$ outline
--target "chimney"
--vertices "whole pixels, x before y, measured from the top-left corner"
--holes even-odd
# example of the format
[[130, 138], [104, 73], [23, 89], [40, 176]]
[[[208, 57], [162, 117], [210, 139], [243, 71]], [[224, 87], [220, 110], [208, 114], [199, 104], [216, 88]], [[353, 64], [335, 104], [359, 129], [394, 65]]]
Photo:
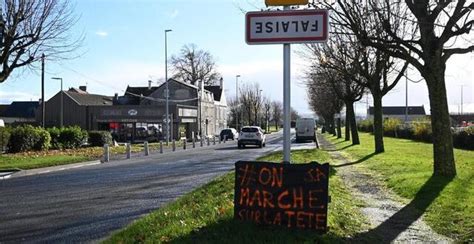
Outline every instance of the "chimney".
[[148, 82], [148, 90], [151, 90], [151, 86], [152, 82], [150, 79]]
[[79, 86], [79, 89], [85, 92], [87, 92], [87, 86]]
[[221, 76], [220, 81], [220, 87], [223, 91], [223, 79]]
[[118, 93], [115, 93], [114, 96], [113, 101], [113, 105], [118, 104]]

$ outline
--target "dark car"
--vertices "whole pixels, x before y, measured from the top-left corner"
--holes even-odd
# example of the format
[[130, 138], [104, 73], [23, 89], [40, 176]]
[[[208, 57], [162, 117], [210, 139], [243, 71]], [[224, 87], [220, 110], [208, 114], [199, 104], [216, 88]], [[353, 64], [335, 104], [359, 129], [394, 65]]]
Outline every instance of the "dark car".
[[238, 133], [236, 129], [232, 128], [226, 128], [228, 129], [223, 129], [220, 134], [220, 139], [221, 141], [224, 140], [224, 136], [228, 141], [229, 139], [233, 140], [238, 139]]

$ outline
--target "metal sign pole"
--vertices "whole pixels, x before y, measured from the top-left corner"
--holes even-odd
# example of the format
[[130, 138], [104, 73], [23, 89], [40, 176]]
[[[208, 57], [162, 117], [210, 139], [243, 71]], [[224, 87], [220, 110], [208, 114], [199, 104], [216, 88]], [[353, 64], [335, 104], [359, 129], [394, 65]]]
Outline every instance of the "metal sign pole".
[[[290, 97], [291, 93], [290, 91], [291, 87], [291, 76], [290, 78], [291, 69], [290, 65], [291, 59], [291, 51], [290, 44], [286, 43], [287, 44], [283, 44], [283, 74], [284, 78], [283, 83], [283, 104], [284, 120], [283, 118], [284, 123], [283, 140], [284, 145], [283, 146], [284, 158], [283, 163], [291, 163], [291, 139], [290, 135], [291, 125], [291, 111], [290, 113], [291, 103]], [[290, 9], [290, 7], [285, 5], [284, 10]]]

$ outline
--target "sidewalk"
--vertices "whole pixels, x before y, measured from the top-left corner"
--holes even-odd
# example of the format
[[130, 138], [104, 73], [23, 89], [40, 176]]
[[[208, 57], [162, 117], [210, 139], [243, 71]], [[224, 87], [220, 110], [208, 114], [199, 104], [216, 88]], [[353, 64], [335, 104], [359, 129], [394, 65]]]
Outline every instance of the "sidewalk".
[[436, 233], [422, 220], [422, 214], [409, 204], [404, 204], [402, 199], [389, 189], [388, 189], [377, 179], [368, 173], [361, 170], [357, 165], [371, 157], [371, 155], [353, 162], [348, 159], [320, 134], [317, 135], [322, 149], [328, 151], [337, 164], [333, 166], [345, 184], [351, 191], [353, 196], [363, 201], [366, 205], [362, 207], [362, 212], [370, 221], [371, 229], [354, 237], [350, 242], [364, 242], [368, 240], [380, 240], [384, 243], [399, 242], [435, 242], [450, 243], [454, 241], [446, 237]]

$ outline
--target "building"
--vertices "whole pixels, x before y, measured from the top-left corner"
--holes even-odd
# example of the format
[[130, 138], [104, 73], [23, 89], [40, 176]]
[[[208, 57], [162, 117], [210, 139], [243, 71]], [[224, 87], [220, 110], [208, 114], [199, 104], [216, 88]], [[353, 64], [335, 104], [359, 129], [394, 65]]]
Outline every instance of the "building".
[[39, 106], [39, 102], [33, 101], [16, 101], [8, 105], [0, 105], [0, 118], [7, 124], [23, 123], [32, 124], [36, 123], [35, 115]]
[[[404, 106], [384, 106], [383, 109], [383, 118], [396, 118], [402, 121], [405, 121], [406, 107]], [[425, 106], [408, 106], [408, 111], [407, 122], [411, 121], [426, 117], [426, 113], [424, 107]], [[368, 119], [373, 119], [374, 115], [374, 107], [370, 106], [368, 112]]]
[[[166, 98], [165, 94], [166, 82], [157, 87], [150, 84], [144, 87], [127, 87], [122, 97], [117, 94], [112, 97], [100, 95], [89, 94], [84, 87], [63, 92], [64, 114], [64, 125], [78, 125], [82, 128], [89, 130], [107, 130], [112, 132], [115, 139], [119, 141], [140, 141], [144, 140], [151, 141], [162, 140], [166, 130]], [[218, 86], [206, 86], [201, 89], [196, 86], [169, 78], [168, 82], [169, 90], [169, 109], [170, 135], [171, 139], [192, 138], [192, 134], [210, 136], [218, 134], [220, 130], [227, 127], [226, 115], [227, 107], [222, 81]], [[59, 110], [61, 93], [57, 93], [46, 104], [46, 126], [58, 126], [60, 117]]]
[[[113, 97], [95, 94], [88, 94], [86, 86], [80, 86], [79, 89], [75, 88], [71, 88], [67, 91], [60, 91], [46, 102], [45, 111], [45, 127], [52, 127], [54, 126], [59, 127], [61, 123], [61, 99], [63, 104], [63, 126], [71, 126], [76, 125], [87, 130], [98, 129], [95, 124], [94, 117], [90, 112], [94, 107], [101, 106], [112, 106], [112, 101]], [[39, 112], [36, 117], [39, 123], [41, 121], [41, 112]]]

